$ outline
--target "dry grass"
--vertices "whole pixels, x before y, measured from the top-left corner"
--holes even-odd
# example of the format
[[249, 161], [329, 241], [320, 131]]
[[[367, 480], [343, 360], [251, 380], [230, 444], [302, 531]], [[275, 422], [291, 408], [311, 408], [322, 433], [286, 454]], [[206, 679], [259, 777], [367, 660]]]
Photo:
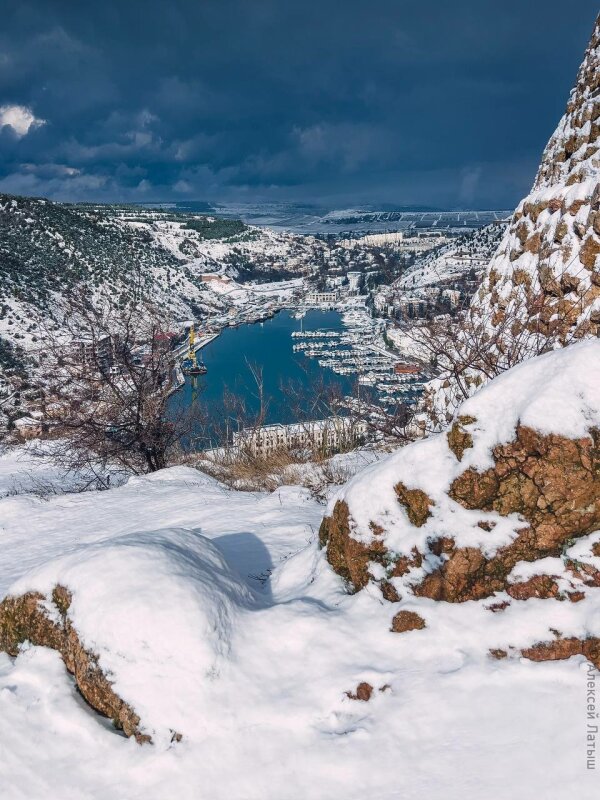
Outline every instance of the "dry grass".
[[288, 481], [283, 480], [284, 474], [288, 472], [290, 467], [305, 464], [311, 460], [312, 453], [298, 453], [286, 448], [280, 448], [267, 455], [260, 455], [244, 450], [225, 449], [208, 454], [204, 454], [201, 460], [196, 459], [196, 465], [203, 471], [221, 481], [232, 488], [251, 491], [260, 490], [271, 491]]
[[319, 499], [324, 499], [328, 487], [345, 483], [355, 473], [350, 467], [336, 462], [335, 457], [325, 456], [319, 450], [304, 449], [300, 451], [282, 447], [267, 455], [258, 455], [251, 452], [229, 449], [202, 454], [201, 458], [188, 456], [186, 462], [217, 479], [233, 489], [248, 491], [272, 491], [282, 485], [297, 485], [306, 487]]

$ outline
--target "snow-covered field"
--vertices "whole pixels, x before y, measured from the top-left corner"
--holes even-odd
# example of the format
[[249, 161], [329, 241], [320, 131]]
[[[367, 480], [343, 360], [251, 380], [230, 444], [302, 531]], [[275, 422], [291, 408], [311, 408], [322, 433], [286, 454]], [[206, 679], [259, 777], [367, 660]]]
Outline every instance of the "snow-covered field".
[[[137, 709], [155, 744], [141, 746], [123, 737], [82, 702], [56, 651], [27, 647], [16, 660], [0, 654], [0, 783], [5, 800], [108, 798], [112, 800], [199, 800], [336, 800], [340, 798], [502, 800], [541, 797], [559, 800], [577, 786], [577, 798], [597, 798], [598, 778], [585, 768], [586, 668], [581, 659], [545, 664], [491, 660], [486, 653], [501, 632], [522, 624], [523, 616], [491, 615], [473, 602], [445, 609], [430, 601], [425, 630], [400, 635], [389, 631], [394, 605], [383, 602], [377, 589], [349, 595], [318, 549], [316, 534], [324, 509], [302, 488], [284, 487], [271, 494], [233, 492], [191, 468], [173, 468], [108, 491], [57, 496], [44, 500], [26, 494], [0, 499], [0, 594], [66, 582], [73, 590], [72, 616], [87, 646], [99, 653], [101, 666], [110, 671], [121, 695]], [[347, 697], [364, 680], [376, 689], [369, 703]], [[183, 734], [182, 742], [170, 744], [171, 728]]]

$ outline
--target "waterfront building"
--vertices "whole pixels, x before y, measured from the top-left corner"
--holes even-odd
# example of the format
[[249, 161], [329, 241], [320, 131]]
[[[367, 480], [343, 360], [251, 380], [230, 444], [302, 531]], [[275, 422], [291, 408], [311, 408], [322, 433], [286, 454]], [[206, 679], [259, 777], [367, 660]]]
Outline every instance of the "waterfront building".
[[325, 290], [323, 291], [313, 291], [308, 294], [306, 299], [309, 304], [321, 305], [332, 304], [336, 303], [338, 299], [338, 294], [337, 290]]
[[414, 364], [402, 363], [396, 363], [394, 366], [394, 373], [397, 375], [415, 375], [420, 373], [421, 369], [418, 365]]
[[311, 447], [326, 453], [331, 453], [361, 443], [366, 439], [368, 428], [366, 422], [353, 420], [346, 417], [332, 417], [324, 419], [288, 424], [272, 424], [253, 429], [245, 429], [232, 435], [234, 447], [247, 449], [254, 455], [266, 456], [280, 449], [299, 449]]

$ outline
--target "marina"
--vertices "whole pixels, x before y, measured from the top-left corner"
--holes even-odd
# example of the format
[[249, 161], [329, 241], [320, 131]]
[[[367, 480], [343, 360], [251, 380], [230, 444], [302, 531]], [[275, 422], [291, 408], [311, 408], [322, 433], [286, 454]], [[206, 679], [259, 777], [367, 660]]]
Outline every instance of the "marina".
[[[367, 311], [355, 310], [343, 314], [337, 311], [309, 309], [301, 313], [285, 310], [262, 322], [227, 327], [218, 334], [195, 333], [194, 342], [186, 341], [177, 350], [178, 357], [185, 359], [177, 374], [181, 390], [174, 395], [173, 403], [184, 407], [198, 403], [212, 419], [207, 425], [206, 442], [199, 445], [212, 446], [219, 437], [214, 432], [225, 424], [233, 432], [240, 423], [231, 407], [233, 397], [238, 410], [241, 406], [248, 420], [262, 413], [262, 424], [289, 424], [297, 422], [300, 417], [311, 418], [310, 403], [314, 401], [314, 386], [326, 388], [350, 408], [356, 397], [386, 408], [416, 401], [422, 389], [424, 377], [418, 365], [405, 363], [384, 345], [382, 323], [371, 318]], [[185, 363], [191, 363], [191, 347], [202, 356], [196, 361], [203, 366], [202, 374], [186, 372]]]
[[343, 330], [331, 330], [322, 328], [292, 332], [293, 350], [309, 359], [315, 359], [321, 368], [329, 370], [338, 375], [351, 377], [355, 382], [359, 394], [362, 386], [375, 392], [375, 400], [386, 408], [401, 402], [414, 402], [422, 391], [424, 376], [419, 365], [401, 362], [398, 355], [385, 348], [381, 323], [371, 318], [366, 311], [355, 309], [344, 314], [342, 318]]

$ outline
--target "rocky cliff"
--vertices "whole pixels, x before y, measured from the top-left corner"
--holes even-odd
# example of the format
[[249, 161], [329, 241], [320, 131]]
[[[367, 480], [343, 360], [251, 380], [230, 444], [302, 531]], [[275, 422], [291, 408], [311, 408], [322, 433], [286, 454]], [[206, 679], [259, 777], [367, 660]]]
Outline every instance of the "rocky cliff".
[[[531, 192], [518, 206], [472, 302], [467, 321], [486, 341], [486, 369], [478, 368], [476, 357], [464, 376], [464, 384], [471, 393], [492, 374], [496, 374], [526, 358], [598, 333], [600, 328], [600, 21], [599, 16], [564, 114], [547, 145]], [[434, 383], [428, 398], [429, 413], [437, 425], [448, 423], [462, 397], [456, 381], [451, 378]], [[461, 342], [459, 337], [457, 357], [460, 362]], [[463, 352], [468, 349], [463, 337]]]

